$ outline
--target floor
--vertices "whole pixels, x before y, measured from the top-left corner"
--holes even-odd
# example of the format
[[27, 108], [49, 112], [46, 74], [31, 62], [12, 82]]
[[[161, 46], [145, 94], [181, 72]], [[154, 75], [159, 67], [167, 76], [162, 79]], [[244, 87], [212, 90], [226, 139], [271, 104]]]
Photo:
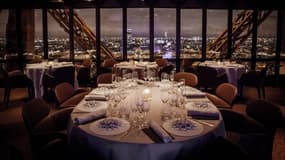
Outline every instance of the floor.
[[[31, 160], [31, 155], [29, 147], [27, 132], [26, 132], [21, 115], [21, 106], [24, 102], [23, 100], [27, 95], [23, 89], [15, 89], [12, 94], [13, 95], [11, 98], [12, 100], [7, 109], [3, 109], [2, 102], [0, 102], [1, 106], [0, 111], [0, 142], [6, 142], [14, 147], [19, 150], [24, 160]], [[275, 138], [273, 149], [273, 155], [272, 160], [285, 160], [285, 119], [281, 126], [277, 131]], [[285, 118], [285, 88], [281, 88], [267, 87], [266, 90], [266, 99], [279, 105], [283, 112]], [[251, 88], [245, 88], [244, 93], [244, 98], [238, 100], [234, 105], [233, 109], [239, 112], [244, 113], [246, 103], [257, 98], [257, 94], [255, 89]], [[2, 101], [3, 94], [3, 90], [0, 89], [0, 98]], [[1, 150], [1, 144], [0, 146], [0, 155], [3, 155], [3, 150]], [[0, 156], [0, 160], [4, 157]]]

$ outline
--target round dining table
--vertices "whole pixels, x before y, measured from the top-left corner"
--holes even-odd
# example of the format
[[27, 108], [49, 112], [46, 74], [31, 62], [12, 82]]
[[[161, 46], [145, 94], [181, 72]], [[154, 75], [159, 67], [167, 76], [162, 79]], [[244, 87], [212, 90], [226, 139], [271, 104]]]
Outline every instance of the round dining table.
[[[59, 68], [69, 66], [73, 66], [73, 63], [71, 62], [62, 62], [46, 61], [48, 62], [35, 63], [31, 64], [27, 64], [25, 68], [25, 72], [27, 76], [33, 80], [35, 93], [35, 98], [42, 98], [43, 94], [43, 87], [42, 82], [44, 74], [49, 73], [47, 74], [52, 74], [53, 71]], [[74, 87], [77, 88], [78, 88], [78, 84], [77, 79], [76, 77], [75, 80]]]
[[246, 72], [246, 69], [244, 65], [232, 62], [224, 62], [210, 61], [206, 61], [198, 64], [200, 65], [198, 66], [208, 66], [216, 69], [218, 73], [223, 73], [224, 71], [227, 75], [229, 83], [233, 84], [233, 85], [237, 86], [238, 79], [240, 78], [242, 74]]
[[[184, 135], [176, 134], [164, 129], [165, 125], [177, 118], [164, 119], [162, 115], [166, 107], [172, 108], [169, 103], [163, 103], [161, 99], [162, 92], [171, 85], [166, 85], [161, 82], [151, 82], [152, 85], [147, 84], [139, 85], [132, 85], [133, 82], [120, 82], [120, 87], [124, 87], [127, 93], [126, 98], [120, 102], [119, 107], [125, 108], [130, 111], [130, 117], [118, 117], [118, 119], [124, 119], [123, 122], [128, 121], [131, 126], [126, 131], [118, 134], [107, 134], [102, 134], [93, 130], [92, 127], [97, 127], [99, 121], [106, 118], [97, 119], [89, 122], [80, 124], [76, 123], [77, 118], [97, 111], [103, 108], [108, 108], [108, 104], [106, 101], [98, 100], [93, 103], [97, 104], [92, 107], [86, 104], [90, 104], [90, 100], [86, 100], [95, 92], [103, 94], [103, 89], [97, 88], [93, 89], [88, 96], [87, 96], [76, 106], [71, 114], [70, 122], [68, 126], [68, 139], [69, 145], [73, 152], [86, 157], [95, 157], [101, 160], [125, 160], [129, 159], [138, 160], [163, 160], [186, 159], [192, 156], [209, 142], [219, 136], [225, 136], [225, 129], [223, 119], [218, 109], [204, 96], [195, 96], [194, 94], [203, 95], [202, 92], [194, 88], [189, 87], [185, 87], [185, 92], [192, 93], [193, 95], [186, 99], [186, 105], [192, 103], [206, 103], [212, 106], [219, 115], [217, 119], [196, 119], [188, 117], [191, 121], [199, 126], [199, 131], [192, 134], [191, 130]], [[146, 122], [154, 122], [165, 131], [173, 139], [170, 141], [157, 141], [149, 134], [145, 130], [133, 125], [132, 120], [138, 115], [132, 115], [131, 108], [135, 105], [136, 93], [142, 91], [143, 94], [147, 90], [148, 101], [150, 109], [145, 118]], [[170, 95], [168, 99], [172, 99]], [[170, 110], [173, 112], [176, 110]]]
[[119, 63], [118, 63], [114, 65], [114, 72], [115, 72], [117, 76], [123, 77], [126, 72], [131, 72], [132, 74], [136, 72], [137, 72], [138, 76], [140, 79], [144, 78], [148, 76], [152, 76], [150, 75], [153, 74], [153, 76], [157, 76], [159, 67], [156, 62], [150, 62], [144, 61], [146, 62], [128, 61], [124, 61]]

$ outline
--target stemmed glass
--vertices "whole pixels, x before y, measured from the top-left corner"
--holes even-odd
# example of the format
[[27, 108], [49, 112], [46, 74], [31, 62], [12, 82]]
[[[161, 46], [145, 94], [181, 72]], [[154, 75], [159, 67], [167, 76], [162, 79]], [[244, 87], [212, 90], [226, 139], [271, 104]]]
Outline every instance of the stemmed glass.
[[167, 103], [169, 99], [169, 95], [167, 91], [161, 91], [160, 97], [161, 101], [165, 104]]
[[169, 77], [170, 81], [173, 82], [174, 81], [174, 77], [175, 71], [171, 71]]
[[[166, 120], [170, 118], [171, 116], [171, 110], [168, 105], [164, 107], [161, 111], [161, 115], [163, 120]], [[163, 103], [163, 104], [167, 104], [168, 100], [169, 100], [169, 96], [168, 91], [161, 91], [160, 98]]]
[[144, 103], [144, 99], [142, 94], [137, 92], [135, 96], [135, 104], [137, 108], [138, 114], [139, 112], [138, 119], [139, 129], [142, 129], [143, 125], [141, 124], [144, 124], [140, 121], [143, 121], [143, 117], [144, 118], [142, 114], [143, 112]]

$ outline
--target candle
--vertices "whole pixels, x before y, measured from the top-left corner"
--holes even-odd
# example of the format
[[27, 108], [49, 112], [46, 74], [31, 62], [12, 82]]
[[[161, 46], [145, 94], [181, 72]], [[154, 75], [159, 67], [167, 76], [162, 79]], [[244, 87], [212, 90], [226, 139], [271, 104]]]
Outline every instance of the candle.
[[152, 94], [151, 96], [151, 92], [149, 88], [145, 88], [142, 93], [143, 95], [144, 100], [147, 101], [151, 98]]

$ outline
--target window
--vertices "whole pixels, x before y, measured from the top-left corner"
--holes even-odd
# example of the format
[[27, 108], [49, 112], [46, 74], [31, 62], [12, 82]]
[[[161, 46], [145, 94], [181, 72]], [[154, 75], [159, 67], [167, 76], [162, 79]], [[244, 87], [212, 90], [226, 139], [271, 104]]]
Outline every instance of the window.
[[202, 42], [202, 10], [198, 9], [191, 9], [193, 10], [188, 9], [184, 9], [182, 10], [181, 11], [181, 58], [185, 58], [186, 59], [190, 58], [194, 58], [196, 59], [201, 58]]
[[111, 50], [114, 55], [117, 59], [121, 59], [123, 58], [122, 40], [122, 21], [123, 23], [122, 16], [122, 9], [101, 9], [101, 40], [105, 45], [107, 48]]
[[175, 59], [176, 57], [176, 10], [167, 8], [168, 9], [162, 8], [157, 8], [159, 9], [154, 9], [154, 33], [155, 37], [154, 42], [154, 57], [156, 58], [160, 57], [170, 59]]

